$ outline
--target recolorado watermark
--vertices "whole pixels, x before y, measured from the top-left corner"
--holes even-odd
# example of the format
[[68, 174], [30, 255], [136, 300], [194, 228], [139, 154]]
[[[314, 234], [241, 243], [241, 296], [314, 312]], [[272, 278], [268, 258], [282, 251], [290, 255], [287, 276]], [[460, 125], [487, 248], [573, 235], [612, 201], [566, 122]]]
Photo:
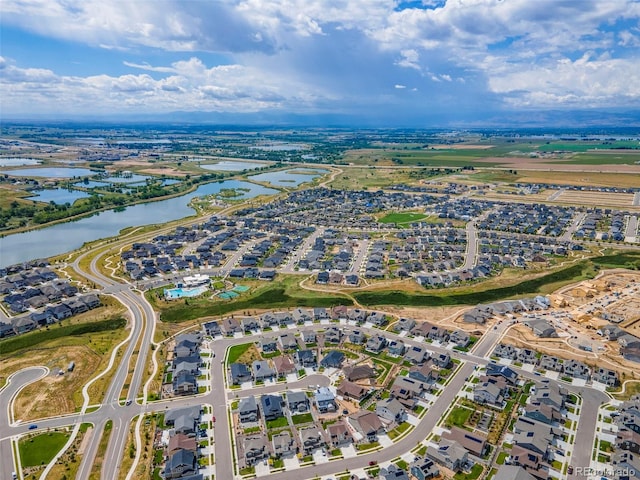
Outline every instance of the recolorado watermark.
[[573, 470], [573, 474], [577, 476], [592, 477], [604, 477], [608, 478], [617, 477], [633, 477], [636, 475], [636, 471], [634, 469], [626, 467], [624, 468], [602, 468], [580, 467], [575, 467]]

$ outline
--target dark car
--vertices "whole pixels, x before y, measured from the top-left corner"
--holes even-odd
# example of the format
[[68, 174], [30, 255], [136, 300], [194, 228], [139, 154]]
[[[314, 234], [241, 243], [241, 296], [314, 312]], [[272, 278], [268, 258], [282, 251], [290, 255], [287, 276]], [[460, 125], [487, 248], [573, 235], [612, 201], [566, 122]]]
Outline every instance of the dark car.
[[29, 430], [32, 430], [37, 429], [37, 425], [36, 424], [32, 424], [28, 426]]

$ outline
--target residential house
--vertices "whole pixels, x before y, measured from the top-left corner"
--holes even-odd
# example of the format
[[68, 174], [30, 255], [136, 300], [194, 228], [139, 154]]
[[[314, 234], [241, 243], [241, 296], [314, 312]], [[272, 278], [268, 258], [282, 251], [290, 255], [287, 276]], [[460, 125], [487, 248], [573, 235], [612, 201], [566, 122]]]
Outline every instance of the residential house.
[[295, 365], [289, 355], [281, 355], [272, 359], [274, 369], [278, 377], [280, 378], [284, 377], [289, 374], [295, 373], [296, 369]]
[[276, 373], [274, 369], [269, 365], [268, 361], [264, 360], [254, 360], [252, 363], [252, 374], [254, 381], [263, 381], [273, 379], [276, 377]]
[[540, 368], [550, 371], [559, 372], [563, 372], [563, 361], [557, 357], [545, 354], [540, 357], [539, 364]]
[[377, 441], [379, 435], [384, 433], [384, 427], [378, 416], [373, 412], [365, 410], [362, 410], [348, 417], [348, 421], [353, 427], [363, 438], [363, 442], [372, 442]]
[[410, 472], [416, 479], [421, 480], [429, 480], [439, 476], [440, 472], [437, 466], [432, 459], [426, 457], [424, 458], [415, 460], [410, 466]]
[[367, 364], [359, 364], [361, 365], [349, 366], [343, 369], [346, 379], [352, 382], [355, 382], [361, 380], [376, 378], [377, 374], [376, 370], [371, 366]]
[[298, 349], [298, 345], [296, 337], [291, 333], [286, 332], [278, 337], [278, 342], [282, 351], [289, 351]]
[[250, 423], [258, 421], [259, 415], [259, 411], [258, 406], [256, 400], [254, 396], [243, 397], [239, 402], [238, 411], [239, 415], [239, 419], [241, 423]]
[[443, 433], [442, 438], [455, 441], [472, 454], [480, 458], [484, 457], [489, 449], [486, 436], [480, 433], [470, 432], [464, 429], [455, 426], [450, 429], [450, 432]]
[[372, 335], [367, 341], [365, 346], [365, 350], [374, 354], [379, 354], [385, 347], [388, 341], [383, 336], [379, 335]]
[[330, 425], [328, 425], [326, 429], [329, 440], [333, 448], [338, 448], [350, 444], [353, 440], [348, 428], [344, 422], [340, 421]]
[[349, 342], [358, 345], [365, 343], [366, 339], [366, 337], [364, 334], [361, 330], [353, 330], [349, 335]]
[[466, 332], [462, 330], [456, 330], [452, 332], [448, 340], [453, 343], [458, 347], [462, 348], [466, 348], [470, 343], [471, 339], [470, 335]]
[[250, 369], [245, 364], [237, 363], [232, 363], [230, 367], [231, 377], [233, 385], [238, 385], [242, 383], [247, 382], [252, 380], [252, 374]]
[[473, 393], [473, 398], [475, 402], [482, 404], [490, 404], [492, 405], [501, 406], [503, 402], [503, 390], [499, 386], [494, 383], [492, 383], [488, 382], [479, 383], [474, 386]]
[[197, 461], [195, 453], [192, 451], [184, 449], [179, 449], [168, 457], [163, 474], [163, 478], [169, 480], [181, 478], [198, 473]]
[[227, 317], [223, 319], [220, 328], [223, 334], [227, 336], [232, 336], [238, 333], [242, 333], [243, 329], [239, 322], [235, 318]]
[[463, 470], [468, 461], [468, 451], [457, 442], [452, 440], [441, 439], [439, 443], [438, 447], [428, 446], [426, 453], [426, 456], [430, 458], [439, 464], [455, 472], [459, 472]]
[[345, 398], [351, 398], [355, 400], [359, 401], [366, 395], [368, 391], [366, 388], [354, 383], [347, 380], [344, 380], [340, 385], [337, 390], [337, 394]]
[[614, 387], [618, 385], [619, 381], [618, 375], [616, 371], [603, 367], [599, 367], [594, 372], [593, 379], [610, 387]]
[[301, 332], [301, 337], [304, 343], [307, 344], [314, 344], [318, 341], [317, 340], [316, 332], [312, 330], [306, 330]]
[[253, 435], [244, 438], [242, 442], [246, 466], [247, 465], [251, 466], [269, 458], [268, 441], [264, 435]]
[[325, 368], [339, 368], [341, 367], [345, 357], [344, 353], [337, 350], [331, 350], [324, 356], [320, 362], [320, 365]]
[[379, 401], [376, 405], [376, 414], [383, 419], [391, 423], [402, 423], [406, 418], [406, 410], [401, 402], [394, 398], [388, 398]]
[[433, 356], [432, 358], [435, 365], [441, 368], [448, 368], [451, 364], [451, 358], [449, 354], [447, 353], [440, 353], [438, 354]]
[[326, 446], [322, 432], [315, 426], [303, 428], [298, 430], [300, 437], [301, 443], [305, 454], [310, 454], [316, 450], [322, 448]]
[[435, 367], [435, 364], [430, 360], [429, 360], [421, 365], [415, 365], [410, 368], [408, 375], [411, 378], [419, 381], [425, 383], [431, 383], [436, 381], [438, 377], [438, 373]]
[[399, 356], [403, 356], [405, 352], [405, 347], [406, 349], [404, 342], [401, 340], [394, 340], [396, 339], [392, 340], [388, 343], [388, 350], [391, 355]]
[[495, 348], [493, 354], [494, 356], [507, 359], [514, 360], [517, 358], [518, 353], [518, 349], [517, 349], [511, 345], [505, 344], [498, 344]]
[[329, 343], [332, 344], [336, 344], [340, 343], [342, 334], [340, 329], [335, 326], [329, 326], [324, 333], [324, 338], [325, 344]]
[[498, 365], [494, 363], [488, 363], [486, 369], [486, 376], [491, 377], [499, 377], [504, 378], [506, 382], [510, 385], [515, 386], [518, 381], [518, 374], [514, 370], [507, 366], [503, 365]]
[[429, 357], [429, 353], [427, 349], [421, 346], [410, 345], [404, 355], [404, 359], [415, 365], [419, 365], [425, 362]]
[[400, 318], [400, 319], [394, 326], [394, 331], [398, 332], [403, 331], [405, 331], [409, 332], [415, 327], [416, 323], [414, 319], [408, 318]]
[[296, 359], [297, 364], [302, 368], [311, 368], [317, 366], [316, 356], [314, 351], [310, 349], [305, 350], [298, 350], [294, 355]]
[[302, 413], [306, 412], [310, 409], [310, 405], [309, 398], [305, 392], [297, 391], [288, 391], [286, 394], [287, 399], [287, 403], [289, 410], [293, 413]]
[[579, 379], [588, 380], [590, 377], [590, 371], [589, 367], [585, 364], [573, 359], [568, 360], [564, 360], [563, 364], [563, 368], [565, 375], [575, 378]]
[[282, 405], [283, 404], [282, 397], [278, 395], [262, 395], [260, 399], [262, 414], [266, 421], [273, 420], [284, 416]]
[[276, 352], [278, 348], [277, 347], [278, 344], [276, 340], [272, 338], [267, 338], [263, 337], [260, 343], [262, 353], [267, 353], [267, 354]]
[[295, 440], [292, 437], [290, 432], [285, 430], [273, 435], [272, 440], [273, 455], [277, 458], [286, 457], [290, 456], [295, 454], [297, 449]]
[[316, 390], [314, 395], [314, 399], [317, 409], [321, 413], [333, 412], [337, 410], [337, 404], [333, 392], [327, 387], [321, 387]]
[[380, 469], [379, 476], [382, 480], [409, 480], [409, 477], [406, 471], [402, 469], [395, 464], [392, 464], [385, 468], [384, 467]]

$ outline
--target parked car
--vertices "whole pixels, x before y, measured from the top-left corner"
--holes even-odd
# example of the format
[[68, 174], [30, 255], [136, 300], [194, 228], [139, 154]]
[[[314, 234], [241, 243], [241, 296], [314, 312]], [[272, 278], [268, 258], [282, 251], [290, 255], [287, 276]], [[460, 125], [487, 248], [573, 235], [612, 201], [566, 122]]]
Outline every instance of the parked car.
[[28, 426], [29, 430], [32, 430], [37, 429], [37, 425], [36, 424], [32, 424]]

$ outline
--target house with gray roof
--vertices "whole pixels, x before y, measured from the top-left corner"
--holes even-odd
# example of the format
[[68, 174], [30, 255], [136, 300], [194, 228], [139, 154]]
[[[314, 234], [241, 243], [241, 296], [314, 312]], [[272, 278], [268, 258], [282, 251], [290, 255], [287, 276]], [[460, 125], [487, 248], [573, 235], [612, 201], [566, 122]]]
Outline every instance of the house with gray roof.
[[254, 381], [262, 381], [276, 378], [276, 373], [274, 369], [270, 366], [268, 360], [254, 360], [252, 363], [252, 374]]
[[277, 458], [286, 457], [290, 456], [295, 454], [297, 449], [295, 440], [291, 436], [290, 432], [285, 430], [273, 435], [272, 440], [273, 455]]
[[318, 427], [314, 426], [309, 426], [311, 427], [302, 428], [298, 430], [302, 446], [305, 454], [310, 454], [315, 451], [326, 446], [322, 433]]
[[242, 441], [242, 448], [243, 446], [245, 464], [251, 466], [269, 458], [269, 446], [267, 438], [263, 435], [252, 435], [244, 438]]
[[259, 415], [259, 411], [257, 403], [254, 396], [252, 395], [247, 397], [242, 398], [239, 402], [238, 411], [239, 415], [239, 419], [241, 423], [250, 423], [258, 421]]
[[299, 391], [288, 391], [286, 394], [288, 409], [293, 413], [303, 413], [308, 411], [310, 407], [309, 397], [307, 396], [305, 392]]
[[282, 408], [283, 401], [281, 395], [262, 395], [260, 399], [262, 414], [265, 420], [273, 420], [285, 416]]
[[404, 406], [396, 398], [388, 398], [377, 402], [375, 413], [381, 418], [391, 423], [402, 423], [406, 418], [406, 411]]
[[563, 364], [563, 368], [565, 375], [575, 378], [579, 379], [588, 380], [590, 377], [590, 371], [589, 367], [585, 364], [573, 359], [568, 360], [564, 360]]
[[232, 363], [230, 366], [231, 379], [233, 385], [238, 385], [245, 382], [252, 380], [252, 374], [250, 369], [245, 364], [237, 363]]
[[337, 405], [335, 396], [331, 390], [327, 387], [320, 387], [315, 391], [314, 395], [314, 399], [317, 408], [319, 412], [323, 413], [337, 411]]
[[365, 346], [365, 350], [372, 353], [376, 354], [381, 352], [387, 344], [386, 338], [380, 335], [372, 335], [367, 341]]
[[426, 456], [430, 458], [439, 464], [455, 472], [459, 472], [463, 470], [468, 461], [468, 451], [457, 442], [452, 440], [441, 439], [437, 447], [429, 445], [426, 452]]

